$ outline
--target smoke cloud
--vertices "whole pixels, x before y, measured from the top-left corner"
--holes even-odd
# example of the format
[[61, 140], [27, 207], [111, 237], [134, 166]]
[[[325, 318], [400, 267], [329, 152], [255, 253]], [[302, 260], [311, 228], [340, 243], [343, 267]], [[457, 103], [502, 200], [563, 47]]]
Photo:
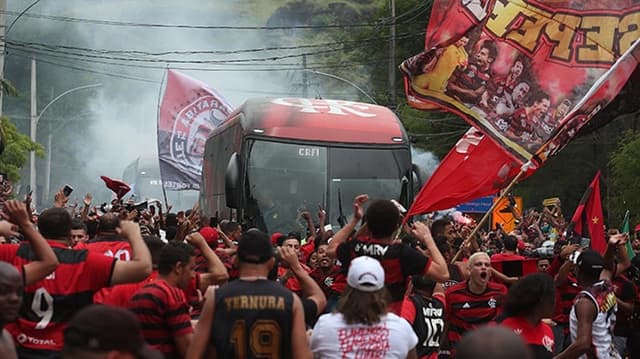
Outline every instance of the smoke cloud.
[[[121, 178], [125, 167], [139, 156], [157, 156], [156, 130], [157, 112], [166, 64], [206, 83], [221, 93], [234, 108], [249, 98], [257, 96], [301, 96], [301, 89], [294, 85], [298, 75], [289, 71], [250, 71], [269, 68], [266, 61], [253, 64], [239, 63], [233, 65], [212, 63], [207, 61], [267, 58], [277, 52], [243, 52], [227, 55], [205, 54], [182, 54], [148, 55], [166, 52], [208, 51], [238, 51], [276, 46], [289, 46], [300, 40], [293, 34], [284, 34], [262, 29], [233, 30], [115, 26], [77, 21], [64, 21], [32, 16], [43, 14], [49, 16], [149, 24], [188, 24], [208, 26], [265, 26], [267, 19], [263, 13], [250, 11], [234, 2], [210, 2], [188, 0], [179, 2], [157, 1], [124, 1], [90, 2], [75, 0], [62, 2], [43, 1], [18, 20], [9, 37], [13, 40], [96, 50], [110, 50], [104, 54], [94, 51], [81, 52], [82, 56], [70, 56], [78, 51], [60, 47], [54, 57], [49, 50], [40, 56], [38, 66], [39, 95], [49, 82], [55, 82], [54, 95], [67, 89], [100, 82], [101, 88], [88, 91], [79, 91], [63, 100], [77, 103], [84, 102], [86, 122], [74, 127], [80, 132], [75, 136], [66, 136], [63, 144], [59, 135], [54, 138], [54, 148], [66, 147], [74, 158], [63, 158], [58, 151], [53, 152], [51, 191], [67, 182], [75, 185], [75, 196], [81, 197], [89, 191], [100, 201], [108, 200], [110, 192], [104, 188], [100, 175]], [[38, 160], [38, 191], [43, 192], [45, 169], [44, 160]], [[7, 10], [18, 12], [30, 5], [31, 0], [10, 3]], [[278, 64], [302, 62], [299, 57], [272, 62], [272, 69], [292, 67]], [[29, 63], [25, 52], [9, 51], [16, 56], [11, 60]], [[37, 142], [46, 143], [45, 131], [40, 130]], [[17, 82], [28, 82], [28, 69]], [[136, 62], [135, 59], [157, 59], [158, 62]], [[80, 163], [82, 167], [70, 168], [73, 161]], [[296, 52], [279, 50], [278, 56]], [[11, 22], [16, 15], [7, 15], [7, 22]], [[21, 181], [28, 184], [28, 172]], [[69, 115], [59, 110], [58, 117]], [[203, 63], [179, 63], [184, 60]], [[204, 69], [216, 69], [225, 71], [204, 71]], [[123, 62], [112, 58], [127, 58]], [[29, 94], [28, 87], [21, 92]]]
[[423, 150], [418, 148], [412, 147], [412, 159], [414, 164], [418, 165], [421, 171], [421, 177], [426, 181], [433, 173], [440, 162], [436, 156], [432, 153]]

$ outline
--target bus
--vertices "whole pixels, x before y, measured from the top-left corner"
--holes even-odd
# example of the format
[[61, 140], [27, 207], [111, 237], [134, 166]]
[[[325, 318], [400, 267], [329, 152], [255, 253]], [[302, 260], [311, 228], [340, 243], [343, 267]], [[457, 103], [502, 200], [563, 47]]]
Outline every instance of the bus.
[[[149, 200], [159, 200], [164, 206], [164, 197], [162, 189], [162, 184], [159, 166], [159, 161], [157, 156], [141, 156], [132, 162], [124, 169], [123, 176], [123, 181], [131, 186], [131, 190], [125, 197], [133, 195], [136, 202], [141, 202]], [[198, 200], [199, 196], [198, 191], [191, 190], [181, 191], [172, 191], [166, 190], [168, 204], [173, 206], [173, 212], [192, 208]]]
[[412, 164], [410, 142], [402, 124], [395, 114], [386, 107], [362, 103], [338, 100], [287, 98], [257, 98], [248, 100], [211, 133], [206, 142], [201, 181], [200, 204], [205, 216], [236, 220], [250, 227], [256, 227], [268, 233], [298, 231], [305, 233], [306, 225], [299, 214], [307, 210], [315, 217], [319, 210], [326, 211], [326, 220], [336, 231], [352, 215], [354, 196], [365, 193], [374, 198], [397, 199], [406, 209], [422, 184], [417, 166]]

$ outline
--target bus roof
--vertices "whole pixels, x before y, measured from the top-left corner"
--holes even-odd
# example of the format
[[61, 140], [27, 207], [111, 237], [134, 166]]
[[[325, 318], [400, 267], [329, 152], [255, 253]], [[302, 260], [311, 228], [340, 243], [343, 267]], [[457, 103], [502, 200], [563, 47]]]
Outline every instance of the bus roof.
[[[391, 110], [383, 106], [340, 100], [325, 100], [293, 98], [256, 98], [248, 100], [229, 116], [230, 119], [240, 113], [244, 114], [241, 119], [244, 131], [267, 137], [346, 143], [387, 144], [408, 144], [408, 139], [405, 131], [400, 121]], [[232, 123], [227, 122], [220, 127], [216, 133]]]

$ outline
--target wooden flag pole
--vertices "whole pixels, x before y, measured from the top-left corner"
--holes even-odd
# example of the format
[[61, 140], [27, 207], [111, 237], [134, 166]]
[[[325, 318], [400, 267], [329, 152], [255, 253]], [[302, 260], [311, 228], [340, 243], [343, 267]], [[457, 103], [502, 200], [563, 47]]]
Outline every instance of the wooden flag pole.
[[453, 258], [452, 257], [451, 263], [455, 263], [455, 262], [462, 253], [463, 248], [467, 245], [472, 238], [476, 235], [478, 231], [483, 225], [489, 217], [495, 208], [501, 201], [505, 196], [517, 182], [525, 173], [527, 169], [524, 168], [514, 177], [507, 187], [505, 187], [501, 194], [498, 198], [477, 224], [468, 237], [464, 240], [459, 249]]

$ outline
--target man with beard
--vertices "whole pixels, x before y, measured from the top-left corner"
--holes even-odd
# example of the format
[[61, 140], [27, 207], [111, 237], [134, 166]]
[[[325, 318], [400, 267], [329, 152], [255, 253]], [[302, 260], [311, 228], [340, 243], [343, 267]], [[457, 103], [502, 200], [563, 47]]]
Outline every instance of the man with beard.
[[550, 107], [550, 96], [543, 91], [538, 89], [530, 92], [528, 100], [525, 107], [517, 109], [508, 120], [509, 126], [506, 135], [522, 145], [526, 145], [537, 142], [541, 140], [536, 133], [536, 129], [540, 127], [541, 122], [548, 112]]
[[497, 47], [493, 41], [487, 40], [482, 43], [474, 57], [474, 61], [465, 69], [455, 71], [448, 83], [446, 94], [465, 104], [477, 105], [486, 89], [491, 76], [491, 65], [497, 57], [498, 53]]
[[495, 117], [496, 126], [503, 132], [508, 128], [508, 123], [503, 119], [510, 116], [519, 108], [523, 107], [525, 98], [531, 89], [531, 85], [526, 82], [520, 82], [515, 86], [510, 94], [505, 94], [498, 102], [495, 107], [495, 113], [491, 113], [489, 117]]
[[18, 316], [18, 312], [22, 303], [23, 289], [23, 282], [22, 277], [18, 270], [7, 262], [0, 261], [0, 327], [2, 331], [0, 339], [0, 358], [10, 359], [17, 358], [15, 347], [11, 334], [4, 328], [6, 324], [15, 321]]
[[494, 320], [501, 310], [503, 299], [507, 292], [507, 288], [502, 284], [490, 282], [491, 270], [491, 259], [485, 252], [476, 252], [468, 259], [469, 279], [450, 288], [446, 292], [446, 300], [448, 331], [447, 336], [450, 346], [454, 348], [464, 334], [469, 331]]
[[496, 115], [495, 108], [499, 103], [508, 99], [513, 107], [514, 98], [521, 96], [513, 91], [520, 85], [519, 91], [522, 91], [522, 84], [527, 84], [525, 95], [529, 89], [528, 84], [523, 82], [523, 78], [529, 78], [525, 71], [530, 68], [530, 64], [525, 56], [520, 56], [514, 61], [506, 75], [498, 76], [490, 82], [487, 90], [482, 94], [482, 98], [479, 104], [482, 111], [494, 116]]

